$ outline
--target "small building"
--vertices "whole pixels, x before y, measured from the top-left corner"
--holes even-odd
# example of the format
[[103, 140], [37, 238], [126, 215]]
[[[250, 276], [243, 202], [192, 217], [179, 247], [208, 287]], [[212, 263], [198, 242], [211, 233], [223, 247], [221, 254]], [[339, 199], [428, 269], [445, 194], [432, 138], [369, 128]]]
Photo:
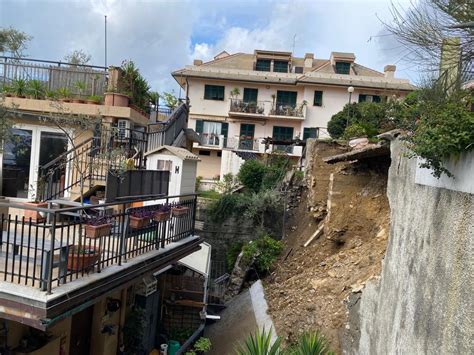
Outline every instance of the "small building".
[[197, 164], [200, 160], [198, 156], [183, 148], [174, 146], [164, 145], [148, 152], [145, 155], [147, 159], [147, 169], [149, 170], [170, 171], [169, 189], [168, 194], [170, 196], [185, 194], [191, 194], [195, 192], [196, 178]]

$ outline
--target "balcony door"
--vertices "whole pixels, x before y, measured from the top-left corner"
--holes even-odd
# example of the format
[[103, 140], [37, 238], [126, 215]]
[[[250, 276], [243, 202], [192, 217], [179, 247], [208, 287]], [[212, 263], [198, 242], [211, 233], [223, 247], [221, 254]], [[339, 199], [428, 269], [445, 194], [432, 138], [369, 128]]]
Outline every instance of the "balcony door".
[[253, 150], [254, 137], [255, 133], [255, 125], [253, 124], [241, 124], [240, 127], [239, 148], [239, 149], [248, 150]]
[[[294, 134], [293, 136], [294, 131], [293, 127], [275, 126], [273, 128], [273, 133], [272, 138], [276, 141], [291, 142], [294, 136]], [[274, 145], [274, 150], [281, 151], [288, 153], [292, 153], [294, 148], [290, 145]]]
[[[4, 146], [2, 161], [2, 195], [11, 198], [27, 199], [32, 200], [36, 198], [36, 186], [38, 178], [38, 170], [40, 165], [43, 165], [57, 157], [67, 150], [68, 146], [68, 142], [66, 136], [60, 130], [51, 128], [31, 125], [17, 125], [10, 130], [12, 138]], [[53, 183], [62, 183], [58, 180]]]

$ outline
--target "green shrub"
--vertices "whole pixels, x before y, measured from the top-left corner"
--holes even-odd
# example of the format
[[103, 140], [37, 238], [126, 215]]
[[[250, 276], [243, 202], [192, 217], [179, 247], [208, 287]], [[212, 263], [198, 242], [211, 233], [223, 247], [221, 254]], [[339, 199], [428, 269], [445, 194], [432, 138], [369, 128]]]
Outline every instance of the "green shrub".
[[226, 256], [227, 270], [232, 270], [234, 266], [238, 256], [242, 250], [242, 248], [244, 244], [242, 241], [238, 241], [231, 244], [226, 253]]
[[365, 129], [361, 124], [357, 123], [353, 123], [345, 129], [342, 138], [347, 140], [353, 138], [361, 137], [363, 136], [367, 136], [367, 133]]
[[271, 344], [272, 332], [270, 331], [266, 334], [265, 328], [261, 333], [258, 329], [255, 333], [250, 335], [243, 344], [240, 344], [236, 349], [236, 355], [282, 355], [281, 346], [281, 340], [279, 337], [272, 346]]
[[274, 239], [268, 235], [265, 235], [254, 241], [250, 242], [243, 247], [243, 262], [249, 264], [254, 260], [253, 263], [258, 273], [264, 274], [268, 272], [274, 262], [279, 256], [283, 249], [283, 243], [280, 241]]
[[320, 333], [316, 332], [317, 333], [304, 333], [299, 339], [297, 344], [289, 348], [286, 352], [286, 354], [291, 355], [330, 355], [335, 354], [330, 351], [329, 345], [326, 339]]
[[262, 186], [263, 179], [266, 172], [266, 168], [264, 164], [258, 160], [247, 160], [241, 167], [238, 174], [238, 178], [242, 185], [251, 191], [255, 192], [259, 192]]

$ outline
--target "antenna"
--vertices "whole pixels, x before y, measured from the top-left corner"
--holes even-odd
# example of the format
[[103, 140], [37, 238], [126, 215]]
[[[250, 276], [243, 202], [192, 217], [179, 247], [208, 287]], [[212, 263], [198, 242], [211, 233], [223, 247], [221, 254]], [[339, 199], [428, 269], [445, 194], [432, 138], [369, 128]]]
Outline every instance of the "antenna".
[[294, 34], [293, 39], [293, 44], [292, 51], [293, 55], [294, 55], [296, 40], [296, 34]]
[[104, 58], [105, 66], [107, 69], [107, 15], [104, 15], [104, 23], [105, 39], [104, 52]]

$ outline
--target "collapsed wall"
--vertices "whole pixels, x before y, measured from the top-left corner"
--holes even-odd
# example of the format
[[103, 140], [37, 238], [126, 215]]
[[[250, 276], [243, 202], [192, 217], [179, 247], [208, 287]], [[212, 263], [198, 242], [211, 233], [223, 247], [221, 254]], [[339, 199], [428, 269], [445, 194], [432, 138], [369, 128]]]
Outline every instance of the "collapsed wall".
[[416, 160], [405, 158], [402, 142], [396, 140], [391, 143], [392, 163], [389, 172], [387, 192], [391, 210], [391, 222], [389, 244], [383, 265], [381, 277], [366, 284], [361, 297], [348, 303], [350, 321], [343, 345], [345, 354], [464, 354], [473, 353], [474, 315], [473, 279], [474, 195], [445, 189], [415, 184]]

